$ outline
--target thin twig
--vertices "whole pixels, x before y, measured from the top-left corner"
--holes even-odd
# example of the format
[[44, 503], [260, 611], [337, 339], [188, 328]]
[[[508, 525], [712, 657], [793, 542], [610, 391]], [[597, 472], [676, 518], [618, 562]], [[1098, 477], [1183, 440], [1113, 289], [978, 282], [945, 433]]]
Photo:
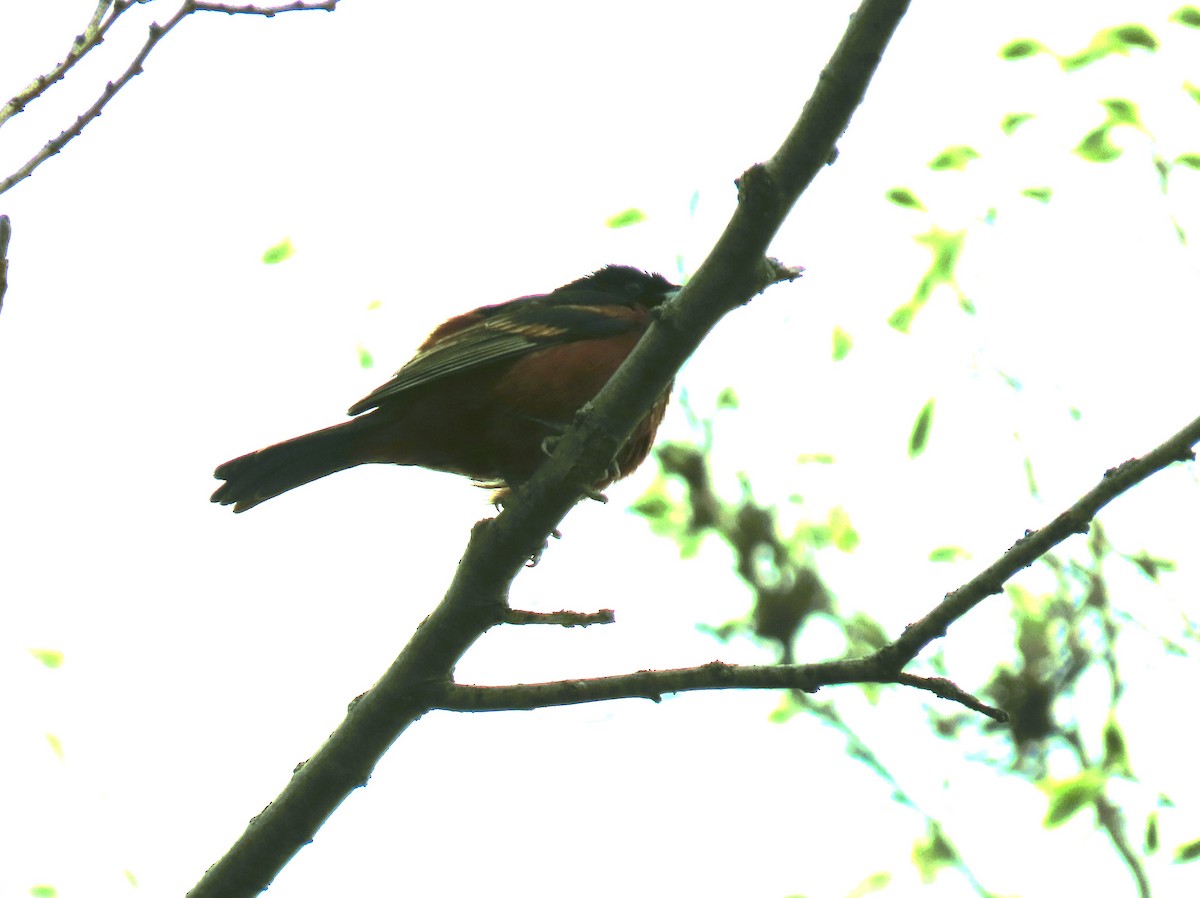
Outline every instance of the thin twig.
[[46, 73], [38, 76], [24, 89], [0, 107], [0, 125], [21, 112], [34, 100], [43, 95], [49, 87], [61, 80], [71, 68], [90, 51], [103, 42], [105, 35], [118, 18], [135, 3], [144, 3], [148, 0], [99, 0], [97, 7], [84, 31], [75, 37], [71, 49], [63, 60]]
[[609, 608], [589, 613], [564, 610], [546, 613], [521, 610], [508, 608], [503, 612], [502, 623], [518, 625], [528, 625], [532, 624], [553, 625], [568, 627], [585, 626], [596, 624], [610, 624], [615, 622], [615, 612]]
[[794, 689], [812, 693], [825, 685], [870, 682], [895, 682], [932, 692], [940, 697], [957, 702], [997, 720], [1007, 720], [1007, 713], [981, 702], [948, 680], [901, 675], [893, 678], [874, 670], [859, 659], [808, 664], [784, 665], [733, 665], [716, 661], [697, 667], [639, 672], [606, 677], [503, 686], [448, 685], [435, 705], [444, 710], [467, 711], [527, 710], [626, 698], [642, 698], [657, 702], [666, 694], [727, 689]]
[[901, 637], [878, 653], [899, 670], [935, 639], [943, 635], [951, 624], [988, 596], [1001, 592], [1006, 581], [1072, 535], [1087, 532], [1091, 521], [1100, 510], [1115, 498], [1174, 462], [1194, 459], [1193, 447], [1200, 441], [1200, 418], [1197, 418], [1143, 457], [1129, 460], [1105, 472], [1099, 484], [1039, 531], [1028, 531], [1000, 558], [973, 579], [945, 597], [944, 601], [920, 620], [908, 626]]
[[[85, 127], [97, 118], [115, 95], [143, 70], [143, 64], [155, 46], [185, 18], [197, 11], [260, 15], [271, 17], [281, 12], [316, 10], [335, 11], [338, 0], [324, 0], [312, 3], [296, 2], [274, 7], [243, 6], [237, 7], [220, 4], [199, 3], [194, 0], [187, 0], [165, 25], [151, 23], [147, 39], [131, 63], [117, 80], [108, 82], [98, 99], [65, 130], [49, 142], [14, 173], [0, 181], [0, 195], [27, 178], [43, 163], [58, 153], [83, 131]], [[105, 26], [104, 31], [127, 6], [113, 6], [114, 12]], [[37, 92], [45, 91], [43, 85]]]
[[7, 280], [8, 264], [8, 248], [11, 236], [11, 221], [7, 215], [0, 215], [0, 311], [2, 311], [4, 299], [8, 284]]

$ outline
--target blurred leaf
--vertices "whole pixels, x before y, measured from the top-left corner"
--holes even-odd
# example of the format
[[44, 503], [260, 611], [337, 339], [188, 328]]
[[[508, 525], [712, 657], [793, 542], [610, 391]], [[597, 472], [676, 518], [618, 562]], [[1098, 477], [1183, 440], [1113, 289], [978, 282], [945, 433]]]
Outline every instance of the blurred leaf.
[[1012, 60], [1027, 58], [1042, 52], [1049, 52], [1046, 47], [1036, 40], [1028, 39], [1022, 39], [1010, 42], [1000, 49], [999, 54], [1003, 59]]
[[1039, 498], [1039, 489], [1034, 472], [1032, 460], [1028, 454], [1023, 457], [1023, 468], [1025, 476], [1027, 490], [1030, 496], [1034, 498]]
[[1183, 87], [1185, 91], [1192, 99], [1198, 103], [1200, 103], [1200, 88], [1190, 82], [1184, 82]]
[[888, 319], [888, 324], [894, 329], [903, 333], [907, 333], [911, 325], [912, 320], [915, 315], [916, 307], [911, 301], [897, 308]]
[[364, 347], [360, 345], [357, 347], [358, 359], [361, 368], [365, 369], [369, 369], [373, 367], [374, 363], [372, 354]]
[[832, 356], [834, 361], [841, 361], [847, 356], [853, 345], [853, 339], [847, 332], [840, 327], [835, 327], [833, 331], [833, 347]]
[[826, 452], [804, 452], [796, 456], [796, 463], [804, 465], [832, 465], [834, 460], [833, 456]]
[[887, 200], [901, 207], [924, 211], [925, 207], [917, 197], [912, 192], [905, 188], [894, 188], [885, 194]]
[[1194, 169], [1200, 169], [1200, 154], [1194, 153], [1182, 154], [1175, 159], [1173, 164], [1178, 165], [1182, 165]]
[[52, 669], [56, 669], [62, 666], [64, 660], [64, 656], [62, 652], [57, 650], [43, 649], [30, 649], [30, 654], [38, 661], [46, 667]]
[[930, 231], [916, 236], [914, 240], [928, 248], [933, 256], [930, 267], [916, 287], [912, 299], [895, 310], [889, 318], [888, 324], [898, 331], [907, 333], [916, 314], [928, 301], [935, 289], [942, 284], [951, 287], [957, 294], [960, 306], [966, 311], [973, 311], [973, 306], [958, 287], [956, 279], [956, 267], [966, 236], [966, 231], [949, 232], [934, 226]]
[[843, 628], [847, 639], [852, 649], [850, 653], [854, 655], [868, 653], [880, 649], [890, 641], [887, 633], [879, 622], [860, 612], [855, 614], [848, 620], [843, 622]]
[[957, 170], [963, 170], [970, 161], [980, 158], [979, 153], [969, 146], [960, 145], [946, 148], [928, 164], [933, 171]]
[[1159, 845], [1158, 820], [1158, 814], [1156, 810], [1147, 816], [1147, 821], [1144, 836], [1144, 850], [1147, 855], [1152, 855], [1157, 852]]
[[31, 886], [29, 893], [32, 898], [57, 898], [58, 892], [56, 888], [50, 885], [42, 884]]
[[836, 507], [830, 511], [829, 520], [830, 532], [833, 544], [841, 551], [845, 553], [852, 553], [860, 543], [860, 538], [850, 522], [848, 514], [842, 507]]
[[1016, 113], [1005, 116], [1001, 123], [1001, 128], [1004, 133], [1011, 136], [1021, 125], [1035, 117], [1033, 113]]
[[382, 300], [373, 300], [368, 303], [367, 308], [369, 310], [375, 310], [381, 308], [382, 304]]
[[1086, 161], [1100, 163], [1110, 162], [1120, 157], [1122, 151], [1109, 140], [1109, 128], [1106, 124], [1092, 131], [1075, 147], [1074, 152]]
[[1143, 129], [1136, 104], [1126, 99], [1118, 98], [1112, 98], [1101, 101], [1108, 112], [1110, 125], [1127, 125]]
[[1110, 716], [1105, 726], [1103, 735], [1104, 741], [1104, 767], [1110, 771], [1126, 777], [1131, 777], [1132, 773], [1123, 732], [1114, 718]]
[[1048, 187], [1039, 187], [1037, 188], [1027, 188], [1022, 191], [1022, 195], [1035, 200], [1039, 202], [1046, 203], [1050, 201], [1052, 194], [1052, 188]]
[[910, 458], [915, 458], [923, 453], [927, 445], [931, 426], [935, 400], [931, 398], [922, 408], [914, 424], [910, 437], [908, 448], [908, 454]]
[[642, 210], [635, 208], [628, 208], [611, 216], [605, 220], [605, 225], [611, 229], [618, 229], [634, 225], [646, 220], [646, 215]]
[[60, 760], [64, 758], [64, 749], [59, 737], [51, 732], [44, 735], [47, 742], [53, 752]]
[[138, 882], [136, 876], [129, 870], [122, 871], [126, 879], [129, 884], [134, 887], [138, 887]]
[[1177, 568], [1176, 563], [1170, 559], [1156, 558], [1144, 552], [1138, 555], [1125, 556], [1128, 560], [1139, 568], [1145, 576], [1154, 582], [1158, 582], [1160, 572], [1174, 572]]
[[930, 552], [929, 558], [930, 562], [941, 563], [955, 562], [962, 560], [967, 560], [972, 557], [970, 553], [963, 548], [955, 546], [945, 546], [936, 548]]
[[1109, 35], [1114, 44], [1127, 47], [1140, 47], [1152, 51], [1156, 50], [1159, 45], [1157, 38], [1144, 26], [1137, 24], [1131, 24], [1111, 29], [1100, 33]]
[[845, 898], [861, 898], [874, 892], [881, 891], [887, 887], [892, 881], [892, 874], [887, 872], [879, 872], [869, 876], [857, 885], [847, 894]]
[[955, 865], [958, 861], [957, 853], [945, 838], [937, 824], [931, 821], [928, 825], [929, 831], [926, 838], [915, 842], [913, 852], [913, 861], [923, 882], [927, 884], [931, 883], [942, 869]]
[[1193, 28], [1200, 28], [1200, 10], [1193, 6], [1184, 6], [1174, 12], [1170, 15], [1169, 20]]
[[700, 199], [700, 194], [699, 190], [695, 190], [689, 200], [688, 209], [690, 217], [695, 217]]
[[719, 409], [735, 409], [739, 408], [739, 402], [736, 392], [731, 388], [727, 387], [721, 391], [716, 400], [716, 407]]
[[262, 263], [270, 265], [277, 264], [291, 257], [295, 252], [294, 247], [290, 239], [285, 237], [281, 242], [271, 247], [264, 252], [262, 258]]
[[1107, 778], [1101, 770], [1085, 770], [1073, 777], [1059, 781], [1043, 780], [1039, 785], [1046, 791], [1050, 798], [1049, 808], [1042, 824], [1048, 829], [1057, 827], [1068, 820], [1081, 809], [1090, 805], [1103, 794]]
[[1181, 845], [1176, 848], [1173, 860], [1176, 863], [1184, 863], [1193, 861], [1200, 858], [1200, 838], [1191, 842]]

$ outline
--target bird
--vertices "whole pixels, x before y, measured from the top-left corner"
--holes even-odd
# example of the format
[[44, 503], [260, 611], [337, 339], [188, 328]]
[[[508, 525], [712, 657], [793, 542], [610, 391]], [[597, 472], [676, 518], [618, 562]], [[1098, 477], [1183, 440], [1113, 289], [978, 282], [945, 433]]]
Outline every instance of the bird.
[[[369, 463], [408, 465], [466, 476], [480, 485], [499, 490], [495, 498], [500, 505], [513, 489], [530, 478], [582, 406], [597, 395], [648, 329], [657, 310], [681, 289], [661, 275], [622, 265], [609, 265], [544, 294], [529, 295], [465, 312], [440, 324], [393, 377], [349, 408], [350, 420], [259, 449], [221, 464], [213, 476], [223, 481], [210, 498], [241, 513], [283, 493], [336, 472]], [[633, 472], [648, 455], [669, 399], [669, 384], [618, 452], [611, 469], [592, 488], [596, 492]]]

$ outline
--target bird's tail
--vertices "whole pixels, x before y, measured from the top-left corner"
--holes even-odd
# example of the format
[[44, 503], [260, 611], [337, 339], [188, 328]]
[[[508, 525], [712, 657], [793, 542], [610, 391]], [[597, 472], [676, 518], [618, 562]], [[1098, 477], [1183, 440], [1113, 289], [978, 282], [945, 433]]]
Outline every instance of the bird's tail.
[[211, 501], [225, 505], [234, 505], [233, 512], [241, 512], [292, 489], [331, 474], [372, 460], [369, 454], [363, 451], [363, 438], [373, 430], [368, 417], [353, 420], [278, 443], [226, 462], [216, 469], [214, 477], [226, 481], [212, 494]]

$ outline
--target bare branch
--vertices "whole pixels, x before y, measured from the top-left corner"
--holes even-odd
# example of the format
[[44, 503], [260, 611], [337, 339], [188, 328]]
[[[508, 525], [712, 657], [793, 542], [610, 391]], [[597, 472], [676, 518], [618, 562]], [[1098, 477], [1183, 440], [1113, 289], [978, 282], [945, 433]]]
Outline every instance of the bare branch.
[[11, 236], [11, 221], [7, 215], [0, 215], [0, 312], [3, 308], [4, 297], [7, 289], [8, 254], [8, 248]]
[[1027, 532], [999, 559], [970, 581], [945, 597], [944, 601], [919, 621], [910, 625], [898, 640], [878, 652], [898, 671], [927, 645], [944, 634], [949, 626], [990, 595], [1000, 593], [1006, 581], [1072, 535], [1088, 532], [1091, 521], [1100, 510], [1115, 498], [1171, 464], [1196, 458], [1192, 449], [1200, 439], [1199, 417], [1143, 457], [1132, 459], [1106, 471], [1098, 484], [1041, 530]]
[[440, 709], [462, 711], [528, 710], [628, 698], [644, 698], [658, 703], [665, 694], [730, 689], [791, 689], [816, 693], [823, 685], [875, 682], [908, 685], [956, 702], [1001, 722], [1008, 721], [1007, 712], [988, 706], [945, 678], [926, 678], [903, 674], [893, 677], [865, 659], [853, 659], [811, 664], [743, 666], [716, 661], [698, 667], [650, 671], [606, 677], [503, 686], [449, 685], [435, 706]]
[[194, 2], [195, 11], [202, 11], [223, 12], [229, 14], [248, 14], [272, 17], [279, 13], [296, 11], [323, 10], [331, 12], [335, 11], [338, 0], [322, 0], [322, 2], [304, 2], [298, 0], [294, 2], [272, 7], [263, 7], [251, 5], [236, 6], [218, 3]]
[[[115, 95], [143, 70], [143, 64], [155, 46], [185, 18], [197, 11], [256, 14], [270, 17], [282, 12], [320, 9], [330, 11], [336, 10], [337, 0], [325, 0], [319, 3], [296, 2], [276, 7], [234, 6], [200, 3], [193, 0], [186, 0], [173, 17], [164, 25], [151, 23], [146, 41], [131, 63], [117, 80], [108, 82], [100, 96], [70, 127], [51, 140], [27, 162], [11, 175], [0, 181], [0, 195], [27, 178], [43, 163], [58, 153], [100, 115]], [[76, 57], [61, 64], [63, 73], [73, 65], [82, 54], [97, 44], [116, 18], [130, 6], [128, 0], [118, 0], [109, 19], [97, 32], [94, 40], [85, 38], [82, 51]], [[22, 94], [13, 99], [4, 109], [19, 105], [10, 115], [20, 111], [32, 98], [40, 95], [49, 85], [35, 80], [30, 97], [22, 100]]]
[[557, 625], [566, 627], [585, 626], [596, 624], [610, 624], [615, 622], [615, 612], [609, 608], [590, 613], [561, 610], [556, 612], [542, 613], [508, 608], [503, 612], [502, 623], [518, 625], [539, 624]]
[[69, 70], [90, 51], [103, 42], [105, 34], [117, 19], [135, 3], [144, 3], [148, 0], [100, 0], [85, 31], [75, 37], [71, 49], [63, 60], [45, 74], [37, 76], [32, 83], [0, 107], [0, 126], [26, 108], [28, 104], [45, 93], [48, 88], [62, 79]]

